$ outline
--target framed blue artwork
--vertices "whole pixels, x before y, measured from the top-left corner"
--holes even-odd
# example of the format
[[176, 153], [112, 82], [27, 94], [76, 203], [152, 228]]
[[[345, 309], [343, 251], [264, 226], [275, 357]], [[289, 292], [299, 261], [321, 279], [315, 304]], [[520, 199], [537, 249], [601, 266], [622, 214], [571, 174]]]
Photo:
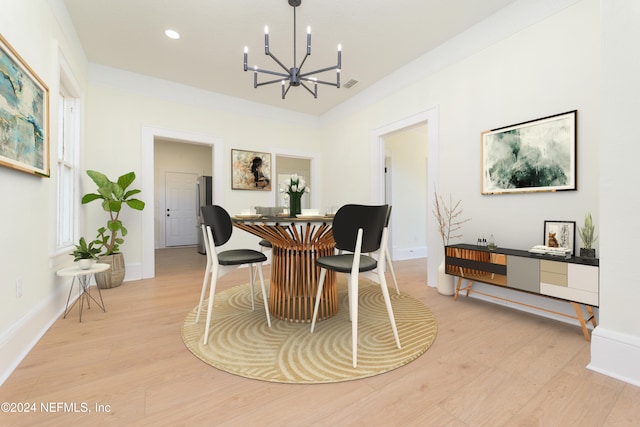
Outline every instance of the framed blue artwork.
[[43, 177], [49, 177], [50, 171], [49, 148], [49, 93], [46, 85], [11, 46], [4, 37], [0, 34], [0, 165], [26, 172]]

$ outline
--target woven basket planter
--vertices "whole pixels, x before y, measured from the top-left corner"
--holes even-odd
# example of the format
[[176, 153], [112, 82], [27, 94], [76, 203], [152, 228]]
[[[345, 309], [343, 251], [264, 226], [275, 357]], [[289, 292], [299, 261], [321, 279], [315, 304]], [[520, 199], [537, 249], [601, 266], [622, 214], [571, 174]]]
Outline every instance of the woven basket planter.
[[96, 285], [103, 289], [113, 288], [120, 286], [123, 282], [125, 275], [125, 265], [123, 253], [117, 253], [112, 255], [100, 256], [98, 262], [101, 263], [105, 263], [111, 265], [111, 268], [107, 271], [95, 274]]

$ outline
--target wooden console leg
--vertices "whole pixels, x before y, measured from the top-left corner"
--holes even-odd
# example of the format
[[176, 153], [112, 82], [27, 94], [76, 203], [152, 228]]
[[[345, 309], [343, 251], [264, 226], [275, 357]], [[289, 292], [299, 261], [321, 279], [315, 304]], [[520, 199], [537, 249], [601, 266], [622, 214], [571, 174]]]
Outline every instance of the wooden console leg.
[[457, 283], [457, 284], [454, 295], [454, 301], [456, 301], [459, 293], [462, 281], [462, 277], [459, 277]]
[[[583, 314], [581, 308], [579, 304], [574, 302], [571, 302], [575, 310], [577, 315], [577, 319], [578, 319], [581, 325], [584, 337], [585, 337], [586, 341], [590, 342], [591, 340]], [[593, 324], [595, 321], [591, 307], [587, 306], [587, 310], [591, 316], [589, 320]]]

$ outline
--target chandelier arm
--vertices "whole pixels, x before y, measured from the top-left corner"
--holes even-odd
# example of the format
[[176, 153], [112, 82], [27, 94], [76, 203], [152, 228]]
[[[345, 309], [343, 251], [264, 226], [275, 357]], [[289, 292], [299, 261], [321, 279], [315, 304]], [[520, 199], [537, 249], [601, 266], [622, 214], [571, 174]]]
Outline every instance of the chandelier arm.
[[287, 79], [289, 79], [291, 75], [290, 73], [284, 73], [267, 70], [263, 69], [255, 68], [251, 71], [256, 72], [258, 72], [266, 74], [274, 75], [286, 78]]
[[312, 71], [300, 74], [299, 77], [301, 78], [317, 74], [328, 71], [340, 69], [339, 68], [336, 64], [336, 66], [329, 67]]
[[276, 83], [280, 83], [284, 80], [280, 79], [274, 79], [276, 80], [271, 80], [263, 82], [257, 83], [256, 82], [255, 87], [257, 87], [271, 84]]
[[287, 72], [289, 73], [289, 69], [279, 60], [272, 54], [269, 51], [268, 56], [269, 56], [281, 67]]
[[286, 91], [284, 85], [282, 85], [282, 99], [285, 99], [285, 97], [291, 87], [291, 84], [289, 84], [286, 89]]
[[303, 83], [305, 82], [300, 82], [301, 87], [302, 86], [310, 93], [315, 97], [313, 98], [317, 98], [317, 86], [314, 85], [314, 87], [315, 91], [312, 91], [308, 86]]
[[331, 82], [318, 80], [308, 79], [310, 78], [306, 78], [304, 79], [300, 79], [307, 82], [327, 85], [338, 87], [338, 83], [336, 82]]
[[306, 60], [310, 55], [308, 52], [303, 59], [299, 67], [297, 68], [300, 70], [302, 70], [302, 68]]

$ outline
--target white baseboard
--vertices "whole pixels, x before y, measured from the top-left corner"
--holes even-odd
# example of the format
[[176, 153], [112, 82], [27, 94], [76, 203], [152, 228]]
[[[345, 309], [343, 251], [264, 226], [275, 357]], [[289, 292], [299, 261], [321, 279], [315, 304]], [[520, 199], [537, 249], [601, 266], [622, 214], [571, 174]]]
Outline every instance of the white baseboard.
[[591, 361], [587, 367], [592, 370], [631, 384], [636, 386], [640, 386], [640, 366], [637, 361], [640, 360], [640, 337], [616, 332], [599, 326], [594, 329], [592, 334], [591, 349]]
[[427, 249], [425, 245], [424, 247], [402, 248], [394, 247], [392, 251], [392, 259], [395, 261], [407, 260], [408, 259], [423, 258], [427, 257]]

